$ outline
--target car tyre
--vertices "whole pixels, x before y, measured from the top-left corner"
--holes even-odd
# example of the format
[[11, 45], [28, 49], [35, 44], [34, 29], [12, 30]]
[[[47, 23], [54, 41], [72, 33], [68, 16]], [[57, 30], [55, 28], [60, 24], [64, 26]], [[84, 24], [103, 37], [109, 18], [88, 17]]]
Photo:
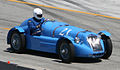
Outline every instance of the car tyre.
[[62, 62], [66, 63], [70, 63], [74, 58], [74, 47], [72, 43], [66, 40], [63, 40], [58, 47], [58, 51], [60, 59], [62, 60]]
[[110, 38], [105, 36], [103, 36], [102, 39], [104, 43], [104, 47], [105, 51], [104, 55], [102, 57], [103, 59], [107, 59], [111, 56], [113, 47], [112, 44], [112, 42]]
[[12, 48], [14, 52], [23, 52], [25, 49], [25, 38], [24, 34], [21, 34], [17, 31], [13, 31], [11, 35], [10, 42], [11, 48]]

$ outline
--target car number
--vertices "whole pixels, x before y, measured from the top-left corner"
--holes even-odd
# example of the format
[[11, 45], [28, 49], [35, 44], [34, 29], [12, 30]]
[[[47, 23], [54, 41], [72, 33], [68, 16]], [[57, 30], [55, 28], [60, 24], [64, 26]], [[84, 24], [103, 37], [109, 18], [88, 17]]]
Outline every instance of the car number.
[[[59, 35], [63, 36], [64, 35], [68, 35], [71, 30], [72, 32], [72, 29], [65, 28], [65, 29], [60, 32]], [[66, 33], [64, 32], [67, 31]]]

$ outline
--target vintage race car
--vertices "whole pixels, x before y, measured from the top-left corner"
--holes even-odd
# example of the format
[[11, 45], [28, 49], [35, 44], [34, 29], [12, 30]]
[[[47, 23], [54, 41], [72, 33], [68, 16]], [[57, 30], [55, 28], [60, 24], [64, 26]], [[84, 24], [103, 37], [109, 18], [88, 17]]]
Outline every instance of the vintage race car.
[[111, 56], [112, 50], [112, 44], [111, 40], [109, 36], [112, 35], [109, 32], [105, 31], [101, 31], [98, 33], [97, 34], [88, 30], [86, 30], [73, 26], [70, 25], [66, 23], [62, 22], [55, 21], [51, 20], [46, 20], [41, 26], [41, 34], [40, 36], [30, 35], [30, 29], [28, 28], [28, 24], [29, 20], [25, 20], [20, 26], [16, 26], [9, 30], [7, 37], [7, 44], [10, 44], [12, 49], [14, 49], [15, 52], [20, 52], [26, 49], [30, 49], [40, 51], [52, 53], [54, 53], [58, 54], [63, 62], [70, 62], [72, 61], [74, 57], [80, 57], [97, 58], [102, 58], [107, 59]]

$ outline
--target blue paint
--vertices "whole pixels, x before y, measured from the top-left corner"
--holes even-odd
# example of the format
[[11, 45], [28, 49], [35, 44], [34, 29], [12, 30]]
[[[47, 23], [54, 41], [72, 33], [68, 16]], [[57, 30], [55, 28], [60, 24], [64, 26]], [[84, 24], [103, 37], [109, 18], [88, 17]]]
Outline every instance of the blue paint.
[[107, 36], [111, 36], [111, 34], [109, 32], [105, 31], [101, 31], [97, 34], [102, 34], [102, 33], [106, 35]]
[[18, 30], [20, 33], [24, 33], [25, 32], [23, 28], [18, 26], [13, 27]]
[[[9, 31], [7, 41], [9, 45], [10, 43], [10, 41], [9, 41], [11, 33], [16, 29], [21, 33], [25, 33], [26, 41], [26, 48], [29, 49], [40, 51], [52, 53], [57, 53], [56, 50], [57, 52], [56, 48], [57, 48], [56, 44], [60, 41], [57, 41], [61, 39], [61, 38], [65, 38], [69, 40], [74, 45], [75, 51], [75, 57], [91, 57], [93, 58], [98, 57], [102, 57], [102, 55], [94, 56], [92, 55], [95, 54], [99, 54], [104, 53], [104, 44], [102, 40], [100, 40], [100, 42], [102, 46], [103, 50], [101, 51], [93, 51], [93, 50], [87, 41], [87, 37], [91, 34], [96, 35], [96, 36], [101, 33], [103, 33], [107, 36], [110, 36], [110, 33], [106, 31], [102, 31], [97, 34], [90, 31], [86, 30], [76, 27], [75, 27], [63, 22], [53, 21], [48, 21], [43, 23], [41, 29], [42, 29], [41, 36], [31, 36], [30, 33], [30, 29], [28, 27], [28, 23], [29, 19], [25, 21], [19, 26], [16, 26]], [[80, 43], [78, 43], [78, 44], [74, 42], [74, 40], [76, 36], [80, 38]], [[79, 33], [77, 36], [78, 31]]]

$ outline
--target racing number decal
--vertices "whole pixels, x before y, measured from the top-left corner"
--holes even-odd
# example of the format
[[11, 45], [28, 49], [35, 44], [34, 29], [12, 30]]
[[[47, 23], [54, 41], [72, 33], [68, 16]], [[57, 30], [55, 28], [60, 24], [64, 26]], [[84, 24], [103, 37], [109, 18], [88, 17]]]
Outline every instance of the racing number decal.
[[66, 28], [60, 32], [59, 35], [63, 36], [65, 31], [69, 30], [67, 29], [69, 28]]
[[66, 34], [67, 36], [71, 30], [72, 32], [72, 29], [69, 29]]
[[[68, 28], [66, 28], [60, 32], [59, 35], [60, 35], [62, 36], [65, 35], [65, 33], [64, 32], [67, 31], [66, 33], [67, 36], [71, 30], [72, 31], [72, 29], [68, 29]], [[67, 30], [68, 30], [68, 31]]]

